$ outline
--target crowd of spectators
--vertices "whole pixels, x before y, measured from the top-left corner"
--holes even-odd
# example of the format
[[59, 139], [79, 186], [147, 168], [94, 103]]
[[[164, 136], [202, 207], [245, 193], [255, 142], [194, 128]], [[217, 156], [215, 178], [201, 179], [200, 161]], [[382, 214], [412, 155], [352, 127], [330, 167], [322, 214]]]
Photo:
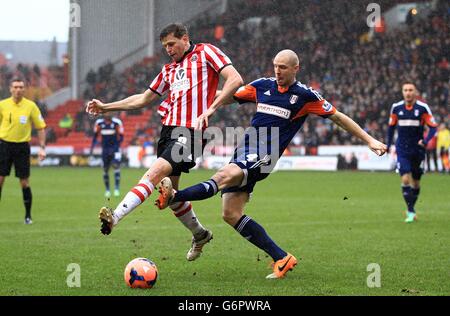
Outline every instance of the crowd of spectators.
[[[407, 79], [414, 81], [419, 89], [421, 99], [429, 104], [438, 122], [448, 122], [448, 114], [450, 66], [448, 59], [450, 55], [450, 6], [448, 1], [438, 1], [437, 8], [428, 16], [410, 20], [401, 28], [371, 34], [367, 23], [367, 0], [342, 1], [320, 0], [303, 2], [296, 0], [273, 1], [268, 0], [229, 1], [227, 11], [218, 17], [202, 16], [188, 24], [193, 42], [209, 42], [221, 48], [232, 60], [234, 65], [243, 76], [246, 83], [259, 77], [273, 76], [272, 58], [279, 50], [288, 48], [298, 52], [302, 68], [297, 79], [318, 91], [339, 110], [350, 116], [374, 137], [385, 140], [390, 107], [401, 98], [401, 83]], [[96, 98], [106, 101], [117, 100], [146, 89], [151, 81], [168, 59], [162, 50], [154, 59], [142, 61], [120, 74], [115, 72], [112, 64], [105, 65], [96, 72], [90, 72], [86, 79], [89, 86], [84, 93], [84, 99]], [[294, 140], [294, 145], [301, 144], [311, 149], [319, 145], [350, 144], [359, 144], [358, 140], [333, 125], [327, 120], [310, 117]], [[245, 127], [249, 125], [251, 116], [254, 112], [254, 107], [232, 105], [220, 110], [210, 123], [223, 128], [230, 125]], [[153, 137], [158, 137], [160, 123], [155, 110], [152, 119], [139, 130], [151, 131]], [[383, 11], [403, 1], [382, 0], [377, 2]]]
[[16, 65], [9, 65], [5, 63], [0, 65], [0, 100], [10, 96], [9, 86], [10, 80], [17, 77], [24, 79], [27, 85], [25, 97], [29, 98], [36, 101], [42, 100], [64, 86], [64, 75], [63, 67], [58, 66], [42, 67], [36, 64], [32, 65], [19, 63]]

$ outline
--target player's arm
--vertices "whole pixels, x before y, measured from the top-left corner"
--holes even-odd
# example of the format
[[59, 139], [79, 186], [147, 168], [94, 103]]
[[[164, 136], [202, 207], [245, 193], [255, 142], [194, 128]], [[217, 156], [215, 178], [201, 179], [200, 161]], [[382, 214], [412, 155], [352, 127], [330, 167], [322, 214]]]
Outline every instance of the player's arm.
[[93, 136], [91, 145], [90, 150], [90, 155], [92, 155], [94, 149], [97, 144], [97, 138], [99, 133], [97, 132], [95, 132]]
[[144, 93], [140, 94], [136, 94], [119, 101], [108, 103], [104, 103], [96, 99], [91, 100], [87, 105], [86, 110], [89, 114], [96, 115], [107, 112], [125, 110], [125, 111], [139, 109], [151, 103], [155, 100], [159, 98], [159, 95], [150, 89], [147, 89]]
[[428, 143], [435, 135], [437, 131], [437, 124], [433, 116], [429, 110], [428, 108], [427, 113], [422, 114], [422, 124], [424, 124], [428, 125], [429, 129], [429, 131], [426, 138], [422, 140], [419, 141], [419, 145], [425, 147]]
[[34, 105], [31, 112], [31, 119], [35, 128], [36, 128], [40, 148], [38, 154], [39, 160], [44, 160], [46, 156], [46, 152], [45, 148], [46, 144], [46, 124], [43, 118], [39, 109], [35, 103]]
[[117, 133], [119, 147], [120, 147], [124, 139], [124, 131], [122, 123], [121, 123], [117, 125], [116, 126], [116, 135]]
[[100, 133], [100, 127], [98, 123], [98, 121], [96, 121], [94, 128], [94, 134], [93, 136], [91, 145], [90, 150], [90, 155], [92, 155], [94, 149], [97, 143], [97, 138]]
[[394, 113], [394, 107], [393, 105], [390, 113], [389, 122], [389, 124], [387, 134], [387, 151], [389, 152], [390, 147], [391, 147], [395, 131], [398, 120], [398, 117], [396, 113]]
[[37, 134], [40, 148], [38, 153], [39, 159], [41, 161], [45, 159], [46, 155], [45, 147], [46, 145], [46, 132], [45, 128], [40, 128], [42, 129], [37, 129]]
[[386, 145], [382, 143], [375, 139], [366, 132], [354, 121], [350, 117], [338, 111], [335, 112], [335, 113], [329, 116], [329, 117], [335, 124], [339, 126], [366, 143], [371, 150], [378, 155], [381, 156], [385, 153], [387, 149]]
[[212, 115], [220, 106], [227, 104], [233, 103], [233, 96], [236, 91], [239, 87], [243, 85], [243, 79], [239, 73], [231, 64], [221, 70], [220, 74], [225, 80], [223, 87], [219, 94], [216, 93], [214, 102], [210, 106], [207, 111], [197, 118], [196, 129], [202, 129], [203, 126], [208, 126], [208, 117]]

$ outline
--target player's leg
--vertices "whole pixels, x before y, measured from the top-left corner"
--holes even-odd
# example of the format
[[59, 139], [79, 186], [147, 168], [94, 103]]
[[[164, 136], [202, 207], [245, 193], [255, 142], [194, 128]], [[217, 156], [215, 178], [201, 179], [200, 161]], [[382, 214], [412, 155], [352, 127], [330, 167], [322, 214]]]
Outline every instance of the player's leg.
[[414, 207], [414, 195], [412, 185], [412, 174], [413, 173], [410, 172], [406, 173], [401, 173], [402, 191], [403, 197], [405, 201], [407, 207], [406, 216], [405, 222], [410, 222], [414, 221], [416, 215]]
[[25, 208], [25, 218], [24, 223], [27, 224], [32, 224], [31, 216], [32, 200], [32, 194], [31, 189], [29, 183], [29, 178], [20, 178], [20, 185], [22, 189], [23, 197], [23, 201]]
[[229, 187], [238, 186], [241, 184], [244, 177], [244, 170], [235, 164], [231, 163], [223, 167], [208, 180], [181, 190], [177, 191], [178, 186], [164, 178], [161, 183], [160, 190], [160, 194], [155, 204], [161, 209], [167, 207], [169, 203], [174, 203], [186, 201], [194, 201], [207, 199], [217, 194], [221, 190]]
[[434, 164], [434, 169], [436, 173], [438, 170], [438, 163], [437, 150], [435, 147], [432, 151], [432, 157]]
[[158, 158], [147, 171], [136, 186], [131, 189], [125, 196], [121, 202], [119, 203], [114, 211], [106, 207], [104, 207], [100, 210], [99, 217], [102, 223], [101, 233], [105, 234], [110, 234], [113, 227], [118, 224], [118, 222], [131, 212], [146, 200], [150, 196], [154, 189], [155, 185], [172, 172], [172, 167], [170, 163], [163, 158]]
[[120, 160], [115, 158], [112, 164], [112, 165], [114, 172], [114, 186], [115, 184], [114, 196], [116, 197], [120, 196], [120, 183], [121, 175], [120, 164]]
[[421, 155], [418, 155], [414, 161], [412, 163], [411, 177], [410, 181], [412, 194], [412, 202], [414, 209], [417, 200], [420, 193], [420, 180], [424, 172], [424, 171], [422, 167], [423, 163], [423, 158], [425, 158]]
[[440, 156], [441, 160], [442, 168], [441, 172], [444, 173], [447, 171], [449, 171], [449, 164], [448, 151], [449, 150], [444, 147], [441, 147], [440, 150]]
[[450, 172], [450, 168], [449, 153], [449, 148], [446, 148], [442, 147], [442, 158], [443, 172]]
[[109, 171], [111, 163], [111, 155], [103, 150], [102, 156], [103, 166], [103, 180], [105, 188], [105, 197], [107, 198], [111, 198], [110, 185]]
[[5, 179], [5, 178], [4, 176], [0, 176], [0, 202], [1, 200], [2, 190]]
[[249, 192], [237, 191], [235, 192], [225, 192], [222, 196], [222, 214], [224, 221], [234, 228], [242, 237], [254, 245], [268, 254], [274, 260], [273, 273], [269, 274], [266, 278], [281, 278], [297, 264], [296, 258], [282, 249], [272, 240], [263, 227], [250, 217], [244, 214], [244, 207], [249, 198]]
[[397, 167], [401, 177], [401, 182], [402, 194], [407, 207], [406, 216], [406, 221], [410, 222], [409, 221], [415, 217], [414, 202], [413, 204], [414, 196], [412, 190], [412, 161], [411, 157], [403, 155], [398, 155]]
[[25, 224], [32, 224], [31, 218], [32, 198], [32, 194], [29, 182], [30, 172], [30, 147], [28, 143], [21, 143], [23, 144], [15, 145], [13, 162], [15, 169], [15, 176], [19, 179], [20, 185], [22, 189], [23, 201], [25, 209]]
[[[203, 247], [213, 238], [212, 232], [204, 227], [198, 219], [195, 213], [191, 202], [189, 200], [185, 201], [172, 202], [169, 206], [173, 212], [174, 216], [188, 229], [192, 232], [192, 240], [191, 247], [187, 253], [186, 257], [188, 261], [192, 261], [197, 259], [201, 255]], [[172, 176], [168, 178], [172, 185], [175, 190], [178, 189], [179, 184], [180, 176]]]
[[2, 190], [5, 180], [6, 177], [10, 175], [10, 173], [13, 161], [12, 157], [12, 153], [10, 153], [9, 145], [4, 142], [4, 141], [0, 140], [0, 202], [1, 200], [1, 196]]
[[426, 150], [426, 157], [427, 171], [430, 172], [431, 172], [431, 164], [430, 166], [431, 154], [432, 150]]

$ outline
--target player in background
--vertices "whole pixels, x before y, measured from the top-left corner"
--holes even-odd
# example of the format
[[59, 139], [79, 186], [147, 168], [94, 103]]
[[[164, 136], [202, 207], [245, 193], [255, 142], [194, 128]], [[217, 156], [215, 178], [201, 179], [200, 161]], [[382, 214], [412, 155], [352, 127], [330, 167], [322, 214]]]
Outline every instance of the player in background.
[[[397, 127], [397, 139], [395, 144], [395, 148], [397, 155], [397, 169], [400, 173], [401, 179], [402, 193], [407, 206], [405, 223], [409, 223], [414, 222], [417, 218], [415, 207], [420, 191], [420, 180], [423, 173], [423, 164], [425, 157], [425, 147], [435, 134], [437, 125], [429, 107], [426, 103], [417, 100], [417, 90], [415, 84], [411, 82], [405, 82], [402, 87], [403, 100], [392, 105], [390, 115], [387, 139], [388, 151], [393, 140], [395, 130]], [[423, 138], [424, 130], [424, 125], [428, 125], [429, 131], [426, 138]]]
[[[243, 140], [236, 149], [233, 157], [229, 164], [220, 169], [211, 179], [177, 192], [172, 186], [169, 178], [163, 179], [159, 188], [160, 194], [155, 204], [161, 209], [165, 208], [168, 204], [188, 200], [201, 200], [209, 198], [222, 191], [222, 207], [223, 219], [247, 240], [271, 256], [274, 261], [273, 272], [265, 278], [281, 278], [297, 264], [297, 259], [291, 254], [282, 249], [271, 239], [262, 226], [250, 217], [244, 214], [244, 207], [250, 196], [256, 183], [268, 177], [274, 166], [305, 121], [309, 114], [313, 114], [330, 119], [335, 123], [368, 144], [369, 148], [378, 155], [383, 155], [386, 150], [386, 146], [369, 135], [363, 130], [349, 117], [338, 111], [317, 92], [296, 80], [296, 75], [299, 70], [299, 60], [297, 54], [290, 50], [283, 50], [277, 54], [273, 61], [275, 78], [261, 78], [252, 82], [238, 90], [234, 97], [239, 103], [256, 103], [257, 111], [252, 120], [250, 128], [246, 130]], [[268, 138], [254, 135], [264, 135], [259, 131], [270, 130], [272, 127], [276, 130], [266, 133]], [[214, 106], [207, 111], [210, 116], [219, 106]], [[233, 99], [227, 99], [228, 103], [232, 103]], [[270, 164], [267, 170], [262, 169]]]
[[437, 148], [438, 148], [441, 161], [442, 165], [442, 169], [441, 172], [443, 173], [447, 172], [450, 173], [449, 151], [450, 145], [450, 131], [443, 122], [439, 125], [439, 129], [437, 137]]
[[111, 197], [109, 171], [110, 167], [112, 166], [114, 170], [114, 181], [115, 185], [114, 196], [116, 197], [120, 196], [120, 176], [121, 151], [120, 147], [124, 137], [124, 133], [123, 124], [121, 120], [115, 117], [113, 117], [111, 113], [104, 113], [102, 118], [98, 119], [95, 123], [94, 128], [94, 134], [90, 151], [91, 156], [97, 143], [97, 138], [101, 135], [102, 158], [103, 164], [103, 179], [106, 191], [105, 192], [105, 197], [107, 198]]
[[[131, 110], [144, 107], [159, 99], [161, 95], [167, 94], [166, 98], [159, 107], [163, 125], [157, 151], [157, 159], [144, 175], [136, 186], [130, 191], [126, 195], [114, 210], [106, 207], [101, 208], [99, 216], [102, 224], [101, 232], [108, 235], [119, 221], [141, 204], [149, 197], [158, 183], [168, 175], [176, 188], [182, 172], [187, 173], [194, 167], [197, 153], [194, 146], [187, 146], [188, 141], [193, 145], [198, 141], [194, 136], [194, 130], [203, 130], [208, 122], [205, 113], [208, 108], [221, 105], [225, 100], [233, 95], [243, 82], [240, 75], [231, 63], [230, 59], [218, 48], [208, 43], [201, 43], [195, 44], [191, 42], [186, 27], [180, 24], [170, 24], [161, 31], [160, 40], [166, 52], [173, 61], [164, 65], [161, 71], [153, 81], [144, 93], [131, 96], [123, 100], [105, 104], [98, 100], [94, 99], [87, 104], [86, 111], [91, 114], [97, 115], [105, 112], [123, 110]], [[191, 247], [186, 257], [190, 261], [197, 259], [201, 254], [203, 246], [213, 238], [212, 232], [204, 227], [197, 218], [190, 201], [180, 203], [174, 203], [170, 205], [173, 213], [193, 235]], [[221, 95], [215, 98], [220, 76], [224, 79]], [[186, 154], [181, 161], [171, 153], [181, 151]], [[185, 135], [181, 137], [176, 136], [176, 131], [184, 130]], [[205, 144], [202, 141], [199, 145], [201, 150]]]
[[45, 160], [46, 154], [45, 148], [46, 142], [46, 124], [37, 105], [32, 101], [24, 97], [25, 89], [25, 82], [20, 78], [13, 78], [10, 83], [10, 89], [11, 97], [4, 100], [0, 101], [0, 200], [2, 189], [5, 179], [10, 173], [12, 165], [14, 165], [15, 175], [19, 180], [22, 190], [23, 200], [25, 208], [25, 224], [32, 224], [31, 212], [32, 206], [32, 193], [30, 185], [30, 145], [32, 126], [36, 128], [40, 147], [38, 153], [39, 161]]

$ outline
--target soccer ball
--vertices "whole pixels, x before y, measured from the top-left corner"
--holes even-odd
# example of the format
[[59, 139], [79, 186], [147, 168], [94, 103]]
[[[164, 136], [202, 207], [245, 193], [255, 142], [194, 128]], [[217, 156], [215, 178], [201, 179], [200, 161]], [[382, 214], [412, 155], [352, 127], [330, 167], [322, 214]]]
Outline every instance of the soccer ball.
[[129, 262], [126, 267], [124, 273], [124, 278], [125, 282], [129, 287], [134, 288], [152, 288], [156, 282], [158, 275], [158, 271], [155, 263], [150, 260], [146, 258], [136, 258]]

